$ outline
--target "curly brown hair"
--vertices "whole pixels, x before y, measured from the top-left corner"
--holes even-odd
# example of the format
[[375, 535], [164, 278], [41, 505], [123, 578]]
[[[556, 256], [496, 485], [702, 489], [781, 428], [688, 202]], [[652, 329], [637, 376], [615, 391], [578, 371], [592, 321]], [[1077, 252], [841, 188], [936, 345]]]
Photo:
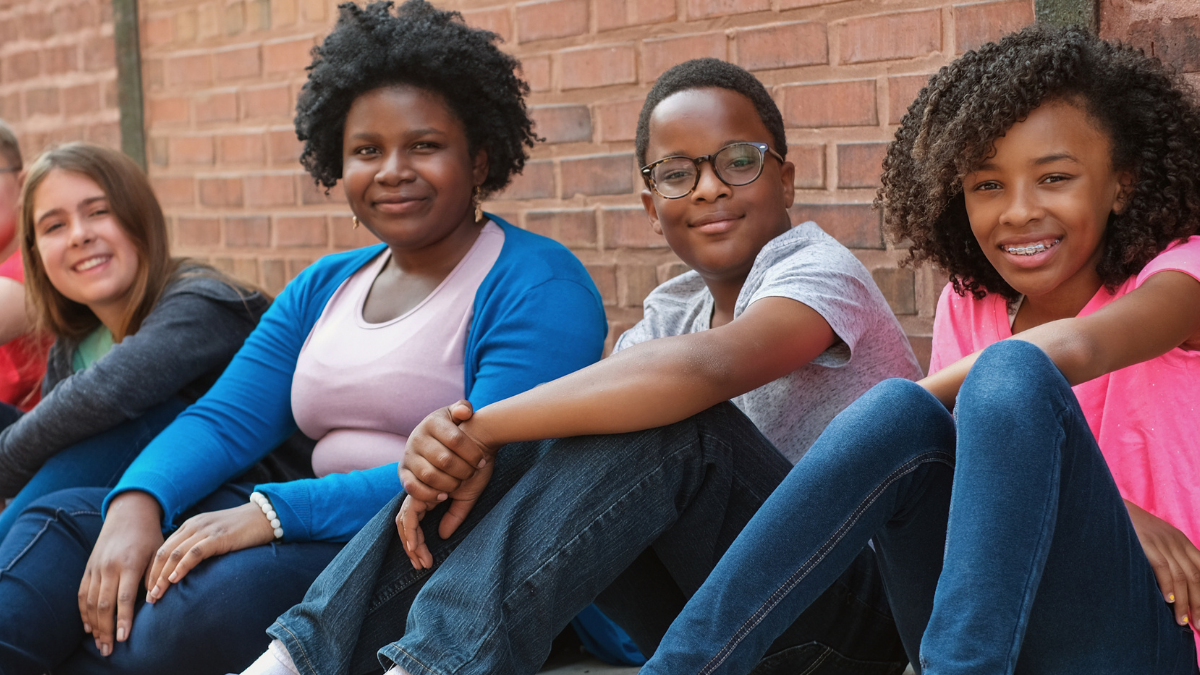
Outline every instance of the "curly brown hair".
[[911, 241], [906, 263], [932, 262], [948, 273], [956, 293], [982, 297], [990, 291], [1011, 300], [1019, 295], [988, 262], [968, 223], [961, 181], [994, 151], [993, 142], [1044, 102], [1065, 99], [1080, 106], [1111, 139], [1113, 168], [1135, 176], [1128, 206], [1121, 215], [1110, 213], [1097, 272], [1109, 290], [1138, 272], [1170, 243], [1197, 233], [1200, 222], [1200, 116], [1191, 87], [1179, 75], [1134, 47], [1106, 42], [1081, 29], [1032, 26], [961, 56], [934, 75], [909, 108], [883, 161], [882, 186], [874, 203], [885, 210], [885, 231], [894, 242]]

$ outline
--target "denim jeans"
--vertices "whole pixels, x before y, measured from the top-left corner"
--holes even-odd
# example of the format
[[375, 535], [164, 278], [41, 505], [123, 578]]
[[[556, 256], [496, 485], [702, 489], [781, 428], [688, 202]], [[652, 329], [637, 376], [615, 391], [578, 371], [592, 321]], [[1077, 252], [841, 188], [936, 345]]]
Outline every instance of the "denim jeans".
[[873, 538], [896, 621], [907, 648], [925, 675], [981, 673], [1195, 674], [1197, 667], [1192, 630], [1178, 626], [1158, 587], [1116, 487], [1071, 388], [1046, 355], [1030, 343], [1009, 340], [986, 349], [963, 384], [953, 418], [938, 401], [915, 383], [895, 379], [879, 384], [838, 416], [758, 513], [672, 626], [643, 673], [747, 673], [777, 637], [844, 570], [864, 543]]
[[[91, 675], [104, 673], [198, 675], [239, 671], [249, 665], [270, 644], [263, 631], [277, 615], [302, 598], [305, 590], [340, 549], [341, 543], [285, 543], [256, 547], [205, 560], [153, 605], [144, 604], [145, 589], [139, 589], [134, 622], [128, 641], [115, 644], [111, 657], [102, 657], [83, 630], [76, 597], [84, 568], [101, 529], [100, 506], [108, 489], [82, 488], [57, 492], [37, 500], [21, 514], [0, 547], [0, 675]], [[246, 503], [252, 484], [226, 484], [187, 514], [229, 508]]]
[[[399, 499], [374, 518], [320, 576], [301, 604], [284, 614], [268, 632], [281, 640], [304, 675], [359, 675], [396, 663], [415, 675], [451, 673], [536, 673], [560, 628], [593, 600], [649, 653], [687, 598], [698, 589], [723, 553], [791, 466], [737, 409], [727, 402], [680, 423], [643, 432], [514, 444], [500, 450], [493, 479], [465, 525], [445, 542], [435, 532], [443, 507], [430, 514], [422, 525], [435, 560], [434, 571], [414, 571], [397, 540], [394, 521]], [[806, 616], [773, 648], [765, 666], [811, 673], [899, 673], [906, 662], [871, 551], [864, 548], [855, 564], [830, 586], [818, 611]]]
[[[184, 400], [173, 397], [137, 417], [62, 450], [50, 457], [0, 515], [0, 542], [4, 539], [23, 509], [39, 498], [57, 491], [78, 487], [113, 487], [127, 468], [146, 446], [188, 406]], [[0, 412], [0, 425], [6, 426], [16, 420], [17, 415], [5, 415], [6, 409]]]

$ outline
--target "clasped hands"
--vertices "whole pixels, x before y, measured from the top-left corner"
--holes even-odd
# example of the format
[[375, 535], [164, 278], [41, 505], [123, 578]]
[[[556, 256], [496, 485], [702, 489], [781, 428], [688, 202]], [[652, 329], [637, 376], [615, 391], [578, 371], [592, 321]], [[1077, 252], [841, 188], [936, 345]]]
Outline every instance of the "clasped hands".
[[407, 555], [416, 569], [432, 568], [433, 559], [426, 543], [420, 523], [427, 513], [441, 502], [450, 500], [450, 504], [439, 524], [439, 535], [444, 539], [449, 537], [465, 520], [489, 481], [493, 471], [495, 451], [465, 424], [473, 417], [472, 405], [464, 400], [430, 414], [417, 426], [409, 437], [399, 472], [406, 495], [396, 518], [397, 529]]

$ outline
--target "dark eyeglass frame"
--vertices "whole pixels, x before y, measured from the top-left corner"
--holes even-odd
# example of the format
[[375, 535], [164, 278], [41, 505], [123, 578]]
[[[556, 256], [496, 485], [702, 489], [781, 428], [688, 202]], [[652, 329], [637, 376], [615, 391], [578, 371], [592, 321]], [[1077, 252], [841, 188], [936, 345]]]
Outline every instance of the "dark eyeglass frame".
[[9, 173], [17, 173], [21, 171], [24, 167], [19, 166], [15, 167], [6, 167], [0, 168], [0, 174]]
[[[665, 199], [680, 199], [691, 195], [698, 185], [701, 173], [700, 168], [701, 163], [707, 161], [712, 165], [713, 171], [719, 180], [732, 187], [738, 187], [750, 184], [761, 176], [767, 154], [776, 158], [781, 164], [785, 161], [784, 157], [774, 150], [767, 143], [753, 142], [735, 142], [727, 145], [710, 154], [694, 158], [681, 155], [676, 155], [665, 157], [641, 168], [640, 172], [648, 187], [656, 194]], [[752, 179], [738, 183], [730, 182], [723, 177], [713, 161], [716, 155], [730, 148], [743, 145], [751, 146], [759, 151], [760, 157], [759, 170]], [[693, 186], [684, 194], [672, 197], [663, 194], [658, 190], [656, 182], [653, 178], [653, 171], [659, 165], [669, 160], [687, 159], [692, 161], [696, 168]]]

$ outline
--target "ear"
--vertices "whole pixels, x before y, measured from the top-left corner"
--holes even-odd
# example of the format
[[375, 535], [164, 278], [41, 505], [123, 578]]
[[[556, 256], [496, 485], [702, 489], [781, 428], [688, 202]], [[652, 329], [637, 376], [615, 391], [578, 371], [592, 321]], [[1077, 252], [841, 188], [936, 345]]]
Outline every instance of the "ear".
[[650, 220], [650, 225], [653, 231], [659, 235], [663, 235], [663, 231], [651, 191], [648, 189], [644, 189], [641, 194], [641, 198], [644, 209]]
[[1112, 206], [1112, 212], [1119, 215], [1127, 209], [1133, 194], [1134, 176], [1132, 172], [1128, 171], [1122, 171], [1117, 173], [1118, 186], [1118, 190]]
[[783, 197], [785, 204], [785, 208], [789, 208], [793, 205], [795, 196], [794, 175], [795, 177], [795, 166], [791, 161], [786, 161], [781, 164], [780, 173], [780, 178], [782, 183]]
[[472, 160], [473, 185], [479, 185], [486, 180], [489, 171], [488, 156], [486, 149], [480, 148], [476, 153]]

